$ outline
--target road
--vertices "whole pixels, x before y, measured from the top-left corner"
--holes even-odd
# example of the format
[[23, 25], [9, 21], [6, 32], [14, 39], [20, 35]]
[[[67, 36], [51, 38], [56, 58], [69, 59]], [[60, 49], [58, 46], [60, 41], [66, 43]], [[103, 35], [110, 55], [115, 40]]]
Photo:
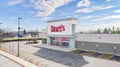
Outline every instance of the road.
[[5, 57], [0, 55], [0, 67], [22, 67], [22, 66], [9, 59]]

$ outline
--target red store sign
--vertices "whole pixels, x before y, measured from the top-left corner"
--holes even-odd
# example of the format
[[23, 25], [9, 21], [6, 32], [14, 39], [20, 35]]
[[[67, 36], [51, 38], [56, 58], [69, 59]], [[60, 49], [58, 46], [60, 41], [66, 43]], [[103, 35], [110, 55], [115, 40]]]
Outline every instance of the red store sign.
[[60, 32], [65, 31], [65, 26], [63, 25], [55, 26], [51, 25], [51, 32]]

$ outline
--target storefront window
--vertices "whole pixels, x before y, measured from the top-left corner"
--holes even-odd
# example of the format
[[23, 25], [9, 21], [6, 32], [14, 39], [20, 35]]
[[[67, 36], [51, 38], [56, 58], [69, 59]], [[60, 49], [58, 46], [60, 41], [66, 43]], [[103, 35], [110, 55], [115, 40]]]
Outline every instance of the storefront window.
[[69, 47], [69, 43], [67, 42], [62, 42], [63, 47]]
[[69, 38], [65, 37], [62, 37], [61, 40], [64, 41], [69, 41]]
[[51, 37], [51, 45], [63, 47], [69, 47], [69, 38], [65, 37]]

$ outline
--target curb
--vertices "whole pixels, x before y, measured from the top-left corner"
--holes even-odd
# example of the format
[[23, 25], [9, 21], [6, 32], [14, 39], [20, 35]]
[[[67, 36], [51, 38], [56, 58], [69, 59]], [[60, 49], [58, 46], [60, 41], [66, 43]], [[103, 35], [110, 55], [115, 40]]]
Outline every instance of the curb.
[[10, 54], [0, 50], [0, 55], [1, 55], [17, 63], [24, 67], [39, 67], [31, 63], [20, 58]]

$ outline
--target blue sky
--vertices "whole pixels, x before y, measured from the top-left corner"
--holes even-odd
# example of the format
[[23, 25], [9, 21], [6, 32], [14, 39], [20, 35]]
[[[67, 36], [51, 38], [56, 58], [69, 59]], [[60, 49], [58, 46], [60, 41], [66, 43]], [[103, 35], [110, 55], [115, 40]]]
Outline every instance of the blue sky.
[[106, 27], [111, 27], [115, 26], [116, 27], [120, 27], [120, 0], [3, 0], [1, 1], [0, 2], [0, 23], [2, 23], [1, 27], [5, 29], [7, 29], [11, 31], [16, 31], [17, 29], [17, 23], [18, 19], [16, 18], [20, 17], [22, 18], [21, 20], [21, 24], [22, 28], [26, 29], [27, 30], [36, 30], [36, 29], [40, 30], [46, 28], [47, 28], [47, 21], [50, 20], [60, 19], [67, 18], [78, 18], [79, 20], [77, 26], [77, 31], [82, 31], [97, 30], [98, 28], [102, 29]]

